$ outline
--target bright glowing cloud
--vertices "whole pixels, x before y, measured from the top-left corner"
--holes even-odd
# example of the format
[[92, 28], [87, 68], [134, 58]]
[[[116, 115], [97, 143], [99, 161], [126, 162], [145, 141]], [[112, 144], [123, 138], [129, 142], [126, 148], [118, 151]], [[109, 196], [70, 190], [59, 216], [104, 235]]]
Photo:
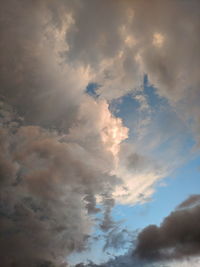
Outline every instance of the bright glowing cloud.
[[162, 47], [164, 42], [164, 36], [162, 34], [158, 33], [154, 33], [153, 38], [153, 45], [157, 47]]

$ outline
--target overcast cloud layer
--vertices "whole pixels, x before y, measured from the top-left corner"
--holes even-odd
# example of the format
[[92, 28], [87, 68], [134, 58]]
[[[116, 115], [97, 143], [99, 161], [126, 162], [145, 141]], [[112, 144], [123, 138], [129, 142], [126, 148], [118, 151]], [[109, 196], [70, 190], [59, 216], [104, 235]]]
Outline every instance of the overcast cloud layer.
[[[128, 204], [142, 203], [149, 200], [155, 190], [155, 184], [174, 168], [163, 160], [153, 159], [144, 153], [146, 148], [128, 141], [129, 130], [123, 123], [122, 119], [115, 116], [110, 109], [110, 103], [129, 93], [140, 92], [136, 97], [141, 110], [150, 114], [148, 103], [142, 93], [144, 74], [148, 74], [148, 80], [155, 88], [158, 95], [165, 98], [178, 117], [185, 123], [193, 134], [198, 148], [200, 137], [200, 112], [199, 105], [200, 67], [199, 38], [200, 22], [199, 16], [200, 4], [199, 0], [154, 0], [150, 1], [144, 0], [43, 0], [8, 0], [1, 3], [0, 50], [0, 148], [0, 226], [1, 266], [51, 266], [51, 263], [60, 266], [67, 264], [67, 256], [76, 251], [84, 250], [92, 228], [96, 222], [95, 213], [102, 212], [102, 219], [99, 223], [100, 229], [105, 232], [114, 231], [115, 224], [111, 216], [111, 211], [115, 203]], [[174, 242], [181, 243], [179, 247], [173, 250], [171, 259], [185, 254], [192, 255], [199, 251], [199, 240], [193, 239], [197, 234], [192, 234], [193, 226], [188, 223], [177, 236], [177, 240], [171, 240], [167, 233], [172, 231], [171, 220], [178, 221], [193, 216], [196, 220], [199, 216], [199, 208], [197, 204], [185, 210], [188, 203], [199, 203], [199, 196], [188, 200], [166, 219], [160, 227], [148, 227], [138, 237], [137, 255], [167, 257], [162, 249], [174, 248]], [[151, 251], [143, 245], [151, 230], [156, 231], [159, 241]], [[97, 84], [96, 97], [92, 97], [85, 93], [89, 83]], [[191, 236], [190, 244], [181, 241], [183, 233], [187, 228]]]

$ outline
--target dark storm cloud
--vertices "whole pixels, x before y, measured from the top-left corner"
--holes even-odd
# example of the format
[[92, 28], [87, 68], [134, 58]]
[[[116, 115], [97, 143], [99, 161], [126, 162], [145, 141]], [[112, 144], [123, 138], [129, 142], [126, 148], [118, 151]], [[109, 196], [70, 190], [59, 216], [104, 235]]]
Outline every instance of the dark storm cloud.
[[155, 225], [151, 225], [142, 230], [138, 237], [138, 243], [136, 249], [134, 253], [140, 257], [146, 259], [158, 259], [156, 260], [164, 259], [183, 258], [189, 256], [194, 256], [200, 254], [200, 228], [199, 224], [200, 216], [200, 207], [199, 202], [197, 205], [197, 199], [199, 199], [199, 196], [191, 196], [185, 201], [179, 205], [179, 208], [186, 208], [184, 209], [178, 209], [173, 212], [168, 216], [167, 216], [159, 227]]

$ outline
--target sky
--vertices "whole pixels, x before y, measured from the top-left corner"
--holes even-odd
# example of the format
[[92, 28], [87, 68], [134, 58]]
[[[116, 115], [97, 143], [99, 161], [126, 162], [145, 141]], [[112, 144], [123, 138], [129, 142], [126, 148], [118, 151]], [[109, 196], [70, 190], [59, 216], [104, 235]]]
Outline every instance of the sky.
[[179, 267], [200, 266], [200, 106], [200, 53], [199, 18], [200, 2], [196, 0], [91, 0], [8, 0], [1, 3], [0, 52], [0, 231], [1, 267], [133, 267]]

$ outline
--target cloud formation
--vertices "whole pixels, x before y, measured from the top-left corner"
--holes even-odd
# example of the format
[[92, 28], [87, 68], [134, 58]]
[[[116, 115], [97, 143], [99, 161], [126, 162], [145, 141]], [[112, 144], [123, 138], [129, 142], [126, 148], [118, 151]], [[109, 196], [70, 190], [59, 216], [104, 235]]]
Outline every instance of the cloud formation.
[[134, 253], [140, 257], [146, 259], [158, 259], [156, 260], [164, 259], [183, 258], [183, 257], [199, 255], [200, 247], [200, 230], [198, 221], [200, 216], [200, 209], [199, 202], [197, 203], [199, 196], [195, 195], [190, 197], [178, 206], [178, 208], [168, 216], [167, 216], [159, 227], [155, 225], [151, 225], [142, 230], [138, 237], [138, 243]]
[[200, 196], [198, 195], [192, 195], [178, 206], [176, 210], [174, 211], [164, 219], [160, 226], [150, 225], [143, 229], [133, 241], [135, 247], [133, 251], [132, 247], [127, 254], [112, 259], [106, 263], [98, 265], [92, 263], [85, 266], [100, 266], [105, 267], [110, 266], [117, 267], [123, 265], [128, 267], [131, 266], [149, 266], [153, 267], [168, 266], [199, 266], [200, 244], [200, 229], [199, 225], [200, 211], [200, 206], [198, 201]]
[[[65, 140], [55, 132], [50, 132], [38, 126], [21, 126], [7, 120], [1, 131], [1, 152], [0, 156], [1, 168], [1, 237], [0, 241], [1, 251], [3, 251], [1, 261], [4, 266], [10, 266], [14, 264], [21, 266], [27, 266], [43, 259], [59, 263], [66, 258], [69, 253], [75, 250], [82, 250], [92, 225], [92, 221], [88, 215], [92, 211], [97, 212], [96, 205], [96, 195], [103, 197], [102, 192], [107, 192], [109, 187], [112, 188], [118, 181], [115, 177], [109, 174], [110, 170], [106, 166], [97, 168], [93, 165], [98, 156], [93, 160], [92, 152], [87, 151], [76, 142], [70, 141], [66, 142], [67, 136], [64, 136]], [[103, 145], [99, 141], [99, 146]]]
[[[83, 250], [94, 221], [89, 215], [101, 210], [96, 207], [97, 195], [104, 203], [105, 213], [109, 216], [108, 204], [104, 198], [104, 194], [114, 203], [112, 192], [116, 184], [120, 183], [120, 179], [111, 173], [115, 165], [115, 157], [118, 152], [120, 143], [127, 137], [127, 130], [122, 124], [121, 120], [114, 117], [110, 112], [106, 101], [97, 101], [85, 95], [84, 91], [89, 81], [89, 70], [81, 65], [74, 67], [67, 63], [63, 64], [59, 53], [67, 47], [62, 35], [62, 26], [52, 12], [61, 12], [63, 2], [53, 11], [54, 3], [28, 2], [9, 1], [2, 4], [1, 51], [1, 114], [1, 151], [0, 160], [1, 188], [0, 192], [1, 198], [1, 234], [0, 245], [2, 253], [1, 262], [2, 266], [49, 266], [54, 263], [59, 265], [66, 261], [66, 257], [72, 252]], [[64, 37], [71, 18], [67, 12], [60, 18], [65, 27], [63, 33]]]
[[[83, 249], [94, 221], [90, 215], [101, 211], [97, 204], [102, 204], [103, 212], [103, 220], [100, 224], [101, 229], [105, 231], [112, 229], [113, 223], [110, 212], [115, 202], [132, 204], [146, 201], [153, 195], [155, 183], [167, 173], [165, 166], [161, 167], [153, 160], [146, 156], [143, 148], [138, 149], [122, 142], [128, 138], [128, 130], [120, 118], [116, 118], [109, 109], [109, 103], [133, 91], [142, 92], [144, 74], [148, 75], [149, 82], [157, 88], [157, 94], [167, 99], [180, 118], [187, 121], [198, 139], [200, 126], [199, 115], [199, 68], [199, 1], [169, 1], [109, 0], [95, 1], [91, 0], [45, 1], [8, 0], [2, 3], [0, 13], [1, 20], [0, 65], [1, 128], [0, 143], [0, 192], [1, 204], [0, 208], [1, 228], [0, 246], [3, 256], [1, 260], [4, 266], [28, 266], [52, 262], [60, 265], [71, 252]], [[179, 246], [170, 252], [175, 258], [184, 253], [190, 255], [192, 249], [196, 250], [198, 246], [191, 228], [190, 245], [187, 240], [183, 242], [187, 249], [182, 247], [182, 228], [175, 241], [164, 235], [165, 231], [171, 233], [171, 220], [179, 222], [180, 218], [185, 219], [186, 215], [198, 218], [198, 197], [193, 197], [168, 217], [160, 228], [153, 226], [141, 233], [137, 249], [138, 255], [143, 256], [145, 248], [142, 240], [148, 237], [146, 233], [154, 232], [162, 242], [157, 240], [153, 251], [149, 255], [155, 254], [164, 255], [160, 250], [173, 247], [176, 242]], [[92, 82], [98, 84], [97, 94], [98, 98], [94, 99], [85, 93], [86, 87]], [[148, 111], [148, 103], [141, 92], [136, 97], [142, 111]], [[184, 210], [187, 203], [193, 203], [192, 209]], [[188, 221], [186, 227], [192, 228]]]
[[[99, 83], [98, 93], [100, 97], [110, 100], [120, 97], [131, 91], [141, 89], [144, 73], [148, 74], [149, 82], [157, 88], [157, 93], [167, 98], [181, 116], [193, 117], [195, 123], [194, 128], [199, 129], [199, 110], [198, 106], [199, 94], [199, 40], [198, 35], [199, 23], [198, 14], [199, 2], [195, 0], [191, 1], [160, 1], [154, 0], [149, 3], [145, 0], [141, 1], [103, 1], [99, 3], [89, 0], [83, 1], [60, 1], [56, 3], [52, 1], [42, 1], [29, 2], [8, 1], [2, 4], [1, 13], [2, 21], [1, 34], [2, 38], [1, 47], [1, 67], [2, 83], [1, 90], [7, 97], [29, 121], [43, 123], [46, 127], [53, 119], [55, 124], [67, 127], [69, 122], [73, 121], [73, 115], [86, 87], [89, 82]], [[51, 107], [55, 103], [59, 103], [56, 113], [52, 111]], [[15, 89], [15, 97], [12, 96]]]
[[[200, 41], [198, 37], [199, 25], [199, 18], [198, 13], [199, 5], [199, 1], [159, 1], [155, 0], [150, 3], [147, 1], [136, 1], [108, 1], [102, 1], [98, 4], [87, 1], [74, 11], [74, 27], [78, 31], [71, 31], [69, 35], [65, 38], [71, 45], [69, 51], [70, 60], [74, 61], [83, 62], [95, 69], [95, 79], [101, 86], [98, 90], [99, 94], [107, 99], [117, 98], [133, 90], [136, 90], [141, 87], [144, 72], [148, 75], [149, 80], [157, 89], [157, 93], [164, 98], [165, 96], [181, 117], [187, 120], [192, 116], [194, 123], [191, 127], [195, 130], [197, 139], [199, 135], [199, 88], [200, 84], [199, 77], [199, 48]], [[88, 17], [87, 23], [83, 18]], [[96, 9], [98, 9], [98, 16], [96, 16]], [[81, 44], [80, 39], [85, 41]]]

